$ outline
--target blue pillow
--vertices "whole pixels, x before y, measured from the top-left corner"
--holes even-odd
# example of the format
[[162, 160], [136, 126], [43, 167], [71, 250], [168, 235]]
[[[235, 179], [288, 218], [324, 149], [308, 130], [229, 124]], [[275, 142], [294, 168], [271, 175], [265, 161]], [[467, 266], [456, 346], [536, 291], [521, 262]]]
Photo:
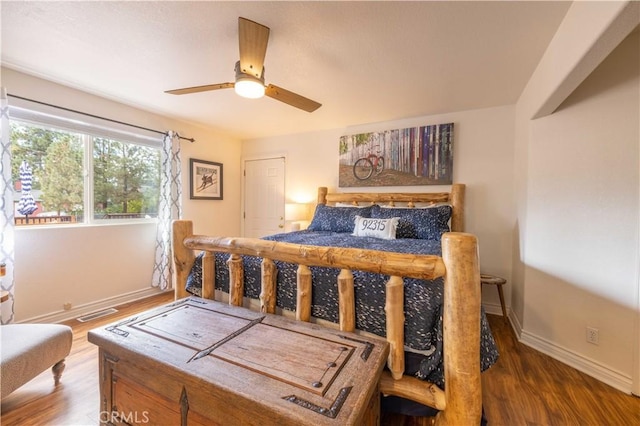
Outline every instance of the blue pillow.
[[389, 218], [398, 217], [399, 219], [396, 234], [396, 238], [409, 238], [431, 240], [440, 240], [442, 234], [450, 230], [448, 223], [451, 217], [452, 209], [450, 205], [443, 205], [425, 208], [384, 208], [376, 205], [372, 210], [371, 215], [372, 218]]
[[368, 217], [371, 215], [372, 206], [364, 207], [335, 207], [322, 204], [317, 204], [314, 216], [307, 230], [316, 231], [321, 231], [344, 232], [353, 233], [355, 222], [355, 216]]

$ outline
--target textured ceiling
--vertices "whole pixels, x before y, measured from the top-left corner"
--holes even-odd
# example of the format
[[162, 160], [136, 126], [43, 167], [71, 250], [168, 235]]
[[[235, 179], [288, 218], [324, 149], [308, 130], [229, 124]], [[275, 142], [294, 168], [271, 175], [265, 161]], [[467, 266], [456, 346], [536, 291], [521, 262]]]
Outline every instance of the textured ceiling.
[[[570, 2], [279, 2], [1, 2], [2, 65], [147, 110], [216, 128], [242, 139], [297, 133], [515, 103], [568, 9]], [[238, 59], [237, 17], [242, 16], [272, 28], [265, 63], [265, 80], [324, 104], [311, 114], [266, 97], [258, 100], [239, 98], [232, 89], [178, 96], [162, 93], [167, 89], [234, 81], [234, 64]]]

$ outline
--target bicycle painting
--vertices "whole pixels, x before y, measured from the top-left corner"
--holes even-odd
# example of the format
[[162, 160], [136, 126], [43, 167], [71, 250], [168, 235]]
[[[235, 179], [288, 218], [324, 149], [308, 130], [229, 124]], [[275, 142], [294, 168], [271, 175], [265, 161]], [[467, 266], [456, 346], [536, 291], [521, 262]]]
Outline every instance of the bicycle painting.
[[380, 156], [379, 146], [376, 153], [370, 153], [366, 156], [358, 159], [353, 166], [353, 173], [356, 178], [360, 180], [365, 180], [370, 178], [373, 174], [378, 175], [384, 170], [384, 157]]
[[340, 137], [340, 168], [339, 187], [363, 186], [445, 185], [452, 183], [453, 160], [453, 123], [441, 124], [344, 136]]

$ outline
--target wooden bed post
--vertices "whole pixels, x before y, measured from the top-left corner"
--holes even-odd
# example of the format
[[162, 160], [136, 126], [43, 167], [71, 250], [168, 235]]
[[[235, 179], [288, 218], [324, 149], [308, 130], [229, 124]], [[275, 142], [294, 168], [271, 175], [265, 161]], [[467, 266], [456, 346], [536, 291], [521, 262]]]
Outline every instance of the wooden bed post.
[[202, 287], [201, 291], [202, 297], [208, 299], [215, 300], [215, 253], [206, 251], [204, 254], [202, 260]]
[[326, 187], [319, 187], [318, 190], [317, 204], [327, 204], [327, 199], [326, 199], [328, 191], [328, 188]]
[[172, 225], [172, 246], [176, 277], [176, 283], [174, 291], [175, 299], [181, 299], [189, 296], [185, 288], [188, 276], [195, 261], [195, 256], [193, 250], [186, 248], [183, 242], [186, 237], [193, 235], [193, 226], [192, 221], [184, 220], [175, 220]]
[[227, 262], [229, 269], [229, 304], [236, 306], [243, 306], [244, 286], [244, 276], [243, 261], [241, 255], [235, 254], [231, 254]]
[[275, 314], [276, 312], [276, 297], [277, 275], [277, 269], [275, 263], [271, 259], [263, 258], [261, 265], [261, 283], [260, 304], [261, 312]]
[[450, 196], [450, 203], [453, 208], [451, 220], [451, 232], [464, 232], [464, 214], [465, 208], [464, 204], [465, 196], [465, 185], [457, 183], [452, 185]]
[[442, 238], [442, 256], [446, 269], [444, 291], [443, 330], [443, 341], [446, 409], [438, 414], [435, 424], [458, 425], [480, 425], [482, 409], [481, 372], [480, 363], [481, 293], [477, 238], [471, 234], [459, 233], [445, 233]]
[[348, 269], [341, 269], [338, 278], [339, 306], [339, 318], [340, 330], [350, 332], [355, 331], [355, 307], [354, 284], [354, 279], [352, 271]]
[[390, 351], [387, 365], [394, 379], [398, 380], [402, 377], [405, 368], [404, 351], [404, 325], [405, 321], [404, 310], [404, 282], [401, 276], [391, 276], [386, 285], [386, 302], [385, 306], [387, 327], [386, 328], [387, 340], [390, 344]]
[[300, 264], [297, 269], [297, 295], [296, 318], [297, 320], [302, 321], [309, 322], [311, 318], [312, 292], [312, 274], [310, 269], [308, 266]]

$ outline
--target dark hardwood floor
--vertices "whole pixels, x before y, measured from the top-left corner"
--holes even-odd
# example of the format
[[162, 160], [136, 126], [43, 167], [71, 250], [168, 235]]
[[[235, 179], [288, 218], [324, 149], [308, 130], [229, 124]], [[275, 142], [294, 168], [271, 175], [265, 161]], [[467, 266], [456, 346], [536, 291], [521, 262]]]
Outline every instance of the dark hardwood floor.
[[[489, 320], [501, 354], [499, 362], [483, 374], [483, 395], [485, 415], [489, 425], [640, 425], [640, 398], [625, 394], [530, 348], [518, 342], [508, 324], [499, 316], [490, 315]], [[46, 371], [1, 401], [0, 423], [4, 426], [19, 425], [44, 425], [48, 426], [99, 425], [98, 361], [97, 348], [88, 342], [86, 336], [89, 330], [173, 300], [173, 293], [168, 293], [118, 307], [117, 313], [85, 323], [74, 320], [67, 322], [74, 330], [73, 346], [60, 386], [54, 387], [51, 372]], [[382, 426], [422, 426], [432, 424], [429, 419], [383, 414]]]

